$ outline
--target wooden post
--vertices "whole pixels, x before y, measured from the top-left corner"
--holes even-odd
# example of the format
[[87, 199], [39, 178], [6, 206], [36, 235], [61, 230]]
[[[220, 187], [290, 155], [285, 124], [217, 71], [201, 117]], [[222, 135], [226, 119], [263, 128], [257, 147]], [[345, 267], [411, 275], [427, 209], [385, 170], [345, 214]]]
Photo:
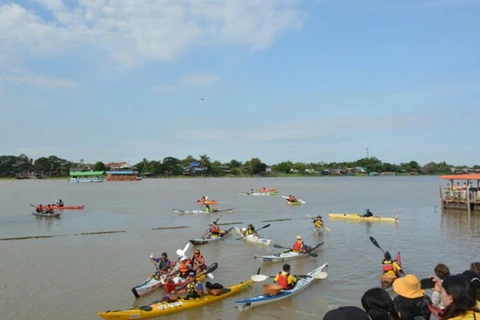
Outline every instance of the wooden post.
[[471, 214], [470, 199], [470, 183], [468, 179], [465, 192], [466, 190], [466, 196], [467, 202], [466, 200], [467, 205], [468, 221], [470, 221]]
[[439, 186], [440, 202], [440, 207], [443, 208], [444, 208], [444, 204], [442, 191], [441, 186]]

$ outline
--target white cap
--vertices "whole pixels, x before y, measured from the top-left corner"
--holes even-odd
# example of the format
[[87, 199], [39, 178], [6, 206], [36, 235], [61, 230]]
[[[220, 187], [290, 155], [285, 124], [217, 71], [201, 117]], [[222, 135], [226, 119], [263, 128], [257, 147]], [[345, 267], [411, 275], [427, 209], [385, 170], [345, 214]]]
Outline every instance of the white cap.
[[188, 260], [188, 257], [186, 256], [182, 256], [180, 259], [180, 261], [183, 261]]

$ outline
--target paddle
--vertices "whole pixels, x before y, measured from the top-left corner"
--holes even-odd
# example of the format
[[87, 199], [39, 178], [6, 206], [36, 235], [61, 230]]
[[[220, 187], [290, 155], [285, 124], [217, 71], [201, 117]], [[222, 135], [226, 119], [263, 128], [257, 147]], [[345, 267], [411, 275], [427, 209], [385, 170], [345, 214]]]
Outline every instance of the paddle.
[[[310, 275], [296, 275], [297, 278], [305, 278], [311, 276], [316, 279], [326, 279], [328, 275], [326, 272], [320, 271], [318, 271]], [[251, 279], [256, 282], [260, 282], [270, 278], [274, 278], [277, 276], [271, 276], [256, 274], [258, 275], [253, 275], [252, 274]]]
[[[327, 232], [331, 232], [331, 229], [329, 227], [323, 226], [323, 227]], [[315, 221], [315, 220], [311, 215], [307, 214], [306, 213], [306, 217], [312, 219], [313, 221], [314, 223]]]
[[[256, 233], [261, 230], [269, 227], [271, 224], [268, 224], [264, 226], [256, 230], [255, 229], [255, 233]], [[246, 232], [245, 232], [241, 239], [246, 237], [247, 236]]]
[[150, 256], [150, 260], [154, 266], [156, 271], [158, 271], [158, 265], [157, 265], [153, 255], [153, 253], [151, 253]]
[[[280, 248], [287, 249], [291, 251], [292, 251], [292, 249], [288, 247], [282, 246], [278, 244], [276, 244], [272, 245], [276, 248]], [[307, 253], [311, 256], [314, 257], [318, 257], [318, 254], [311, 252], [305, 252]]]
[[[371, 242], [384, 253], [385, 256], [385, 252], [380, 246], [376, 240], [376, 239], [371, 236], [369, 237]], [[400, 269], [400, 273], [401, 273], [405, 274], [404, 269], [403, 271], [403, 267], [401, 271]]]

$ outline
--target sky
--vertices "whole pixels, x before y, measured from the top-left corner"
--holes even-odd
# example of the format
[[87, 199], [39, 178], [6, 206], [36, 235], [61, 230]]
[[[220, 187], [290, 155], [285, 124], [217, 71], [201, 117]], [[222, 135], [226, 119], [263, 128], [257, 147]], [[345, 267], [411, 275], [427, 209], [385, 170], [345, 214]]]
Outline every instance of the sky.
[[72, 161], [96, 162], [158, 160], [171, 156], [181, 159], [205, 154], [214, 162], [246, 161], [255, 157], [270, 165], [285, 161], [313, 163], [354, 161], [368, 156], [396, 164], [413, 160], [422, 164], [445, 161], [454, 165], [480, 165], [479, 130], [480, 104], [480, 0], [90, 0], [38, 0], [10, 1], [0, 0], [0, 155], [26, 155], [32, 158], [53, 155]]

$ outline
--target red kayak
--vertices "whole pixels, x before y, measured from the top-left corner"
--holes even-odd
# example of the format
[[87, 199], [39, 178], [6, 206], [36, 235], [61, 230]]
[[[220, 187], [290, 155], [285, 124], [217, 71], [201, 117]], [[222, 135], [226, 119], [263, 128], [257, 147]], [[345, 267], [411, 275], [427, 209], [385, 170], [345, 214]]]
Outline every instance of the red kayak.
[[[58, 206], [54, 205], [50, 207], [54, 208], [52, 209], [67, 210], [82, 210], [84, 209], [84, 205], [70, 206]], [[46, 207], [45, 205], [44, 207]]]

